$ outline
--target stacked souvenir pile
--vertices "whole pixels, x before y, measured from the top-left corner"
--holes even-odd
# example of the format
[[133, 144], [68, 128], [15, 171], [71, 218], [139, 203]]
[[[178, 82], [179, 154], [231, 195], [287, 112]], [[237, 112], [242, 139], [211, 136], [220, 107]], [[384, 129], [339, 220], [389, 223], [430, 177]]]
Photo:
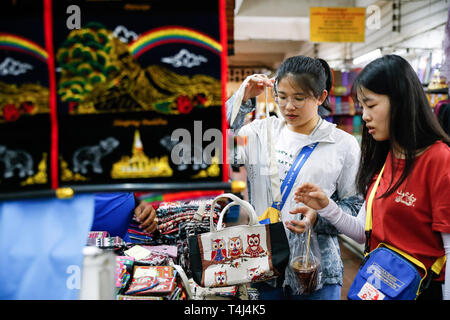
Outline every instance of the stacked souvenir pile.
[[[172, 245], [177, 244], [178, 240], [183, 239], [185, 234], [182, 225], [196, 219], [195, 225], [203, 225], [203, 232], [209, 232], [209, 212], [212, 199], [207, 200], [175, 201], [161, 202], [156, 210], [158, 221], [157, 231], [154, 233], [149, 233], [139, 228], [139, 223], [133, 217], [128, 230], [128, 236], [131, 243], [155, 245], [161, 244]], [[214, 222], [217, 223], [218, 214], [220, 213], [220, 205], [215, 205], [214, 212], [215, 210]]]
[[109, 233], [105, 231], [92, 231], [94, 232], [90, 232], [88, 237], [87, 244], [89, 246], [94, 246], [98, 247], [102, 249], [118, 249], [122, 248], [126, 246], [126, 243], [119, 237], [118, 236], [114, 237], [110, 237]]
[[[158, 221], [158, 230], [154, 233], [148, 233], [139, 228], [139, 223], [133, 219], [128, 230], [128, 237], [131, 242], [125, 243], [120, 237], [111, 237], [107, 232], [101, 231], [90, 232], [88, 241], [88, 245], [93, 245], [102, 249], [113, 250], [116, 255], [116, 289], [117, 299], [124, 300], [179, 300], [188, 298], [184, 285], [189, 287], [194, 299], [237, 299], [244, 296], [248, 300], [247, 291], [241, 293], [238, 286], [209, 289], [200, 287], [191, 279], [188, 284], [182, 282], [179, 272], [172, 266], [179, 265], [189, 280], [192, 276], [189, 259], [188, 237], [204, 233], [210, 231], [210, 211], [212, 200], [193, 200], [185, 202], [176, 201], [162, 202], [156, 210]], [[218, 215], [221, 209], [220, 205], [216, 204], [213, 224], [217, 224]]]
[[173, 263], [173, 258], [176, 257], [176, 248], [168, 246], [144, 246], [136, 245], [127, 250], [123, 251], [124, 256], [116, 256], [116, 279], [117, 299], [122, 300], [183, 300], [187, 298], [186, 293], [179, 278], [177, 276], [177, 271], [172, 267]]
[[[179, 239], [178, 235], [180, 230], [180, 224], [194, 220], [201, 222], [206, 225], [209, 221], [212, 200], [192, 200], [187, 202], [176, 201], [172, 202], [162, 202], [156, 211], [156, 213], [158, 220], [158, 231], [161, 236], [162, 241], [168, 244], [174, 244]], [[218, 214], [220, 213], [220, 205], [216, 204], [215, 209], [214, 222], [217, 223]], [[208, 230], [209, 232], [209, 225]]]
[[[162, 202], [156, 212], [158, 219], [158, 230], [154, 233], [148, 233], [139, 228], [139, 223], [133, 219], [130, 224], [128, 231], [130, 242], [126, 243], [119, 237], [111, 237], [106, 231], [94, 231], [89, 233], [88, 244], [104, 249], [114, 250], [116, 257], [116, 288], [117, 298], [122, 300], [137, 299], [146, 299], [150, 300], [159, 299], [186, 299], [186, 293], [183, 288], [181, 278], [177, 277], [178, 271], [171, 266], [178, 264], [190, 278], [189, 255], [187, 237], [210, 231], [209, 217], [212, 200], [193, 200], [184, 202]], [[228, 297], [236, 295], [236, 290], [229, 292], [225, 290], [221, 296]], [[217, 223], [217, 218], [220, 211], [220, 206], [216, 204], [214, 222]]]

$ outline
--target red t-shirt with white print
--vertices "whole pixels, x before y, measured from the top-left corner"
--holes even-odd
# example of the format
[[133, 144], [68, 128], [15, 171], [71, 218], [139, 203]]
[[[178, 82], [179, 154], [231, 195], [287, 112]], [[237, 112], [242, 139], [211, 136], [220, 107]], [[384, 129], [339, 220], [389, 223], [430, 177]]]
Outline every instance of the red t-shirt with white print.
[[[391, 152], [388, 156], [382, 178], [378, 187], [373, 205], [373, 218], [371, 242], [371, 250], [375, 249], [380, 242], [389, 244], [408, 253], [423, 263], [427, 269], [434, 263], [437, 258], [445, 254], [442, 241], [441, 232], [450, 234], [450, 149], [445, 143], [438, 141], [417, 157], [412, 171], [399, 188], [386, 198], [375, 199], [386, 191], [390, 184], [393, 171], [391, 163]], [[406, 160], [396, 159], [397, 168], [394, 177], [394, 184], [400, 176]], [[440, 273], [439, 281], [444, 279], [444, 272]], [[372, 188], [372, 184], [367, 195], [369, 195]]]

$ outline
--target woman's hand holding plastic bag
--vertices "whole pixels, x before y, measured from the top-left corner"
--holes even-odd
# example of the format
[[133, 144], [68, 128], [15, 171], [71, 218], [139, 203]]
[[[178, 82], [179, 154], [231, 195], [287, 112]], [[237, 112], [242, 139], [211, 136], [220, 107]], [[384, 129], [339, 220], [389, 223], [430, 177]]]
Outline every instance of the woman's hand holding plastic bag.
[[[320, 252], [316, 236], [312, 229], [312, 225], [307, 217], [304, 221], [292, 220], [293, 224], [291, 227], [287, 226], [289, 230], [294, 231], [289, 235], [291, 246], [291, 257], [289, 266], [286, 270], [285, 282], [284, 285], [288, 285], [294, 295], [311, 294], [322, 287], [321, 279], [322, 275], [321, 271]], [[304, 232], [299, 233], [301, 230]]]
[[294, 219], [290, 221], [285, 221], [286, 228], [294, 233], [300, 234], [306, 232], [309, 225], [314, 226], [315, 222], [317, 218], [317, 212], [313, 209], [307, 206], [299, 206], [289, 212], [292, 214], [300, 214], [305, 218], [301, 220]]

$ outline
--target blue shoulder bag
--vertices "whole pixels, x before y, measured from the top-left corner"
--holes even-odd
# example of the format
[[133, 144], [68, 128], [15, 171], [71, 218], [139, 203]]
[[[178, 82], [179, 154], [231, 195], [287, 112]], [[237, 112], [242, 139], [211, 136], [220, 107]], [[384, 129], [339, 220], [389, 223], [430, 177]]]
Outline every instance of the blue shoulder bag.
[[[366, 234], [365, 257], [355, 278], [349, 290], [348, 295], [348, 300], [415, 300], [428, 286], [433, 277], [438, 277], [445, 263], [446, 259], [445, 255], [437, 259], [428, 271], [423, 263], [406, 253], [388, 244], [380, 243], [378, 247], [370, 252], [370, 238], [372, 227], [372, 206], [374, 198], [384, 170], [384, 165], [369, 196], [367, 204], [366, 220], [365, 229]], [[422, 278], [416, 267], [418, 267], [424, 270], [424, 275]]]

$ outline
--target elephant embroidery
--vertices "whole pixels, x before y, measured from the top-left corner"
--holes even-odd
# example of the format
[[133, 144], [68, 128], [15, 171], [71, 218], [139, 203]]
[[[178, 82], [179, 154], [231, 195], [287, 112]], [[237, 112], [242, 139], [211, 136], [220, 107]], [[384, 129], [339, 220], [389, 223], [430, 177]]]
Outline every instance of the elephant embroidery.
[[0, 162], [3, 162], [4, 166], [4, 170], [3, 177], [7, 179], [14, 177], [16, 169], [18, 172], [18, 176], [21, 178], [25, 178], [26, 176], [30, 176], [34, 174], [33, 165], [33, 160], [30, 154], [22, 150], [15, 150], [7, 149], [4, 145], [0, 145]]
[[103, 174], [103, 169], [100, 162], [103, 157], [109, 154], [119, 145], [119, 141], [112, 137], [109, 137], [101, 141], [98, 145], [82, 147], [75, 151], [73, 155], [73, 170], [75, 173], [79, 172], [82, 174], [87, 174], [88, 170], [88, 166], [91, 166], [94, 173]]

